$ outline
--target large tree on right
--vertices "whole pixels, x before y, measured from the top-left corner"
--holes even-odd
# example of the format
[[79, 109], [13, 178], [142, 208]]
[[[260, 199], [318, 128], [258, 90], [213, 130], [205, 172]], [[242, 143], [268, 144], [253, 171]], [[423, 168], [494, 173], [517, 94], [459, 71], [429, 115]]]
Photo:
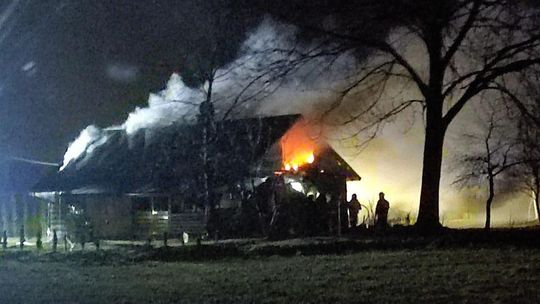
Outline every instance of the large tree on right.
[[[378, 130], [380, 124], [418, 104], [424, 116], [425, 135], [421, 188], [417, 226], [426, 232], [441, 227], [439, 220], [439, 194], [444, 141], [448, 128], [467, 104], [475, 100], [489, 101], [490, 94], [516, 95], [521, 89], [520, 83], [515, 80], [515, 75], [540, 64], [540, 43], [539, 8], [536, 1], [514, 0], [364, 0], [360, 1], [282, 1], [279, 6], [293, 6], [290, 10], [267, 7], [268, 11], [301, 29], [299, 36], [309, 47], [300, 51], [297, 45], [287, 53], [291, 56], [287, 64], [305, 65], [307, 61], [324, 59], [327, 63], [338, 62], [339, 57], [348, 54], [356, 56], [359, 63], [354, 81], [350, 80], [330, 109], [336, 109], [356, 90], [367, 87], [378, 96], [383, 96], [392, 80], [411, 83], [420, 98], [403, 99], [391, 106], [377, 107], [375, 103], [381, 103], [381, 97], [365, 106], [366, 100], [356, 100], [365, 110], [379, 109], [369, 125]], [[348, 115], [346, 124], [361, 118], [368, 112], [363, 110]], [[409, 43], [417, 41], [422, 51], [412, 53], [406, 50]]]

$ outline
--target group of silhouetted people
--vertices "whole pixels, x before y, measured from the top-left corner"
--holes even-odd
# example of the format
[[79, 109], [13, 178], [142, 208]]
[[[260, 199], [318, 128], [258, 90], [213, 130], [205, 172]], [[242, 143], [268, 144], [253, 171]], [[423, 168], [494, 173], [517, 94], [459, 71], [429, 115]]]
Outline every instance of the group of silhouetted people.
[[[304, 203], [302, 207], [298, 209], [294, 217], [297, 221], [303, 218], [312, 219], [307, 222], [307, 230], [315, 230], [311, 233], [329, 232], [331, 234], [340, 233], [359, 225], [358, 217], [363, 205], [359, 201], [357, 195], [353, 194], [349, 202], [334, 195], [321, 193], [316, 199], [312, 196], [309, 196], [307, 202]], [[374, 223], [376, 228], [383, 229], [388, 226], [388, 213], [390, 206], [389, 202], [385, 198], [384, 193], [380, 191], [374, 214]], [[324, 223], [328, 223], [325, 228]]]
[[[262, 235], [277, 239], [292, 236], [338, 235], [354, 229], [362, 223], [359, 219], [360, 212], [364, 207], [354, 193], [348, 202], [344, 193], [329, 193], [321, 192], [317, 195], [313, 194], [306, 195], [296, 191], [287, 192], [282, 190], [283, 182], [270, 180], [264, 182], [253, 192], [247, 192], [242, 195], [242, 202], [240, 210], [230, 221], [220, 220], [216, 222], [221, 224], [219, 230], [222, 234], [231, 237], [239, 236], [246, 237], [254, 235]], [[375, 227], [387, 228], [388, 213], [390, 205], [381, 191], [374, 213], [369, 215], [374, 221]]]
[[[356, 194], [353, 194], [350, 201], [341, 200], [321, 194], [315, 201], [319, 205], [326, 205], [329, 210], [327, 215], [328, 221], [328, 229], [330, 233], [341, 232], [349, 228], [353, 228], [359, 226], [358, 215], [362, 209], [362, 205], [359, 201]], [[379, 192], [379, 199], [377, 202], [374, 215], [374, 223], [376, 228], [384, 228], [388, 226], [388, 213], [390, 206], [389, 202], [385, 198], [384, 192]]]
[[[379, 200], [377, 201], [374, 218], [375, 224], [376, 227], [383, 228], [388, 225], [388, 213], [390, 206], [389, 202], [385, 199], [385, 195], [382, 191], [379, 194]], [[349, 217], [349, 221], [350, 227], [354, 227], [358, 226], [358, 215], [362, 207], [362, 206], [358, 200], [356, 194], [353, 194], [350, 201], [347, 204], [348, 213]]]

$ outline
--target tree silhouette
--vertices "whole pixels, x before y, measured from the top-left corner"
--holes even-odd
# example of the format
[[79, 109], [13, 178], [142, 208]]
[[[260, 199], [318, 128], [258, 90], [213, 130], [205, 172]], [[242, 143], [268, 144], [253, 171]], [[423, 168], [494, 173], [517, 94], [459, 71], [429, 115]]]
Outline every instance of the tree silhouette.
[[[454, 183], [463, 185], [487, 183], [487, 196], [485, 206], [485, 229], [490, 229], [491, 225], [491, 210], [498, 186], [502, 181], [504, 174], [521, 163], [517, 153], [519, 146], [515, 135], [510, 132], [514, 129], [508, 120], [506, 110], [498, 104], [498, 108], [491, 103], [489, 109], [480, 111], [479, 115], [480, 126], [476, 133], [471, 132], [461, 135], [465, 141], [462, 145], [467, 147], [460, 157], [459, 160], [464, 168], [463, 172]], [[480, 149], [474, 149], [474, 147], [479, 145]]]

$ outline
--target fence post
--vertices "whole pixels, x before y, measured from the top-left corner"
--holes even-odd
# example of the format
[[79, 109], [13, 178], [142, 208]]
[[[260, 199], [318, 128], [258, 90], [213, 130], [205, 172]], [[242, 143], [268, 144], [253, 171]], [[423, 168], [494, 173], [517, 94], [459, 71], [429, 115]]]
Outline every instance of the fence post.
[[53, 248], [52, 246], [53, 252], [56, 252], [57, 251], [57, 247], [58, 241], [57, 233], [56, 229], [53, 229]]
[[20, 250], [23, 250], [24, 246], [24, 242], [26, 241], [25, 238], [25, 232], [24, 225], [22, 225], [20, 231]]
[[7, 232], [5, 229], [3, 232], [2, 243], [2, 247], [4, 251], [7, 249]]

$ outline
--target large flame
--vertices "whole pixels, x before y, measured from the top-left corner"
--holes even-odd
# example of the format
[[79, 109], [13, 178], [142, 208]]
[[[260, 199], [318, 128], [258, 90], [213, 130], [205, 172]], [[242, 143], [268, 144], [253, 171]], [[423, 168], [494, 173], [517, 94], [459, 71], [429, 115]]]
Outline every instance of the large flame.
[[313, 163], [315, 160], [315, 156], [317, 147], [317, 143], [313, 136], [310, 136], [308, 127], [305, 121], [301, 120], [294, 124], [281, 139], [280, 141], [282, 153], [283, 169], [287, 171], [293, 170], [296, 171], [304, 165]]

